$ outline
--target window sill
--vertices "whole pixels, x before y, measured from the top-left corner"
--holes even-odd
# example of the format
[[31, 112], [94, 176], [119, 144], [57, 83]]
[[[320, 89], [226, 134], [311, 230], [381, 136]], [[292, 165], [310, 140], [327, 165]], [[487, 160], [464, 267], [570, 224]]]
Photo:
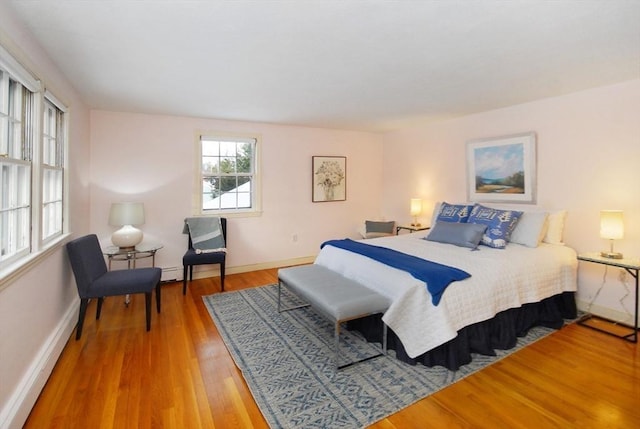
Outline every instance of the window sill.
[[71, 235], [70, 233], [66, 233], [49, 242], [44, 248], [37, 252], [31, 254], [0, 270], [0, 291], [4, 290], [7, 287], [30, 270], [35, 267], [66, 243]]

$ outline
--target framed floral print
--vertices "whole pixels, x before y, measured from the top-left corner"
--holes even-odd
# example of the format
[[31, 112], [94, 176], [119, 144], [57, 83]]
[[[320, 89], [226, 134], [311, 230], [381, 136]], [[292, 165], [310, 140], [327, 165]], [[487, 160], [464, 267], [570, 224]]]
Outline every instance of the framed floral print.
[[346, 201], [346, 157], [342, 156], [312, 156], [312, 202]]

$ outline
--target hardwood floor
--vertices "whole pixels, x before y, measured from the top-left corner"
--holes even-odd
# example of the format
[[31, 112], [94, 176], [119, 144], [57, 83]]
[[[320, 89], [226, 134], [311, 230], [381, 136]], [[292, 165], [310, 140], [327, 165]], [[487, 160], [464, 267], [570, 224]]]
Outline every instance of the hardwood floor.
[[[127, 308], [120, 298], [107, 298], [103, 307], [101, 320], [95, 321], [95, 301], [90, 304], [81, 340], [70, 339], [26, 423], [25, 428], [263, 428], [267, 426], [241, 375], [227, 351], [200, 297], [219, 292], [219, 278], [192, 281], [183, 297], [181, 283], [165, 284], [162, 291], [162, 314], [153, 313], [151, 332], [144, 330], [144, 298], [135, 295]], [[425, 428], [640, 428], [640, 354], [638, 346], [574, 324], [566, 327], [542, 340], [372, 426], [378, 429]], [[277, 269], [226, 276], [226, 290], [237, 290], [276, 282]]]

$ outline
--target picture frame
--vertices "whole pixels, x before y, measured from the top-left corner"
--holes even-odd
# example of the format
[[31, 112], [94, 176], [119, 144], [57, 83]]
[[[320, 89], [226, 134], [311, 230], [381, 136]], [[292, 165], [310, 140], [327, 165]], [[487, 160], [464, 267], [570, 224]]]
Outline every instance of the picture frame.
[[346, 156], [312, 156], [312, 202], [325, 202], [346, 201]]
[[519, 134], [467, 141], [466, 153], [467, 171], [467, 196], [469, 201], [476, 202], [525, 203], [532, 204], [536, 203], [536, 134], [532, 132]]

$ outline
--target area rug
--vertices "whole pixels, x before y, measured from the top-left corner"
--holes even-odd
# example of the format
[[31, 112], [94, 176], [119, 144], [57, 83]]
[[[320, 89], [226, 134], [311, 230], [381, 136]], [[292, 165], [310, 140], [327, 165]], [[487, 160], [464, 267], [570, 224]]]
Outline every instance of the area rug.
[[[471, 374], [551, 333], [552, 329], [539, 327], [530, 330], [527, 336], [519, 339], [516, 347], [507, 351], [499, 351], [497, 356], [474, 355], [472, 362], [455, 371], [440, 367], [411, 366], [396, 359], [393, 350], [389, 354], [344, 369], [338, 372], [334, 371], [334, 348], [333, 325], [309, 307], [277, 313], [277, 284], [232, 292], [227, 292], [203, 297], [204, 302], [235, 363], [242, 373], [261, 411], [271, 428], [361, 428], [370, 425]], [[380, 344], [367, 343], [356, 333], [341, 329], [341, 361], [356, 360], [380, 352]], [[283, 305], [290, 306], [296, 304], [297, 298], [287, 293]]]

